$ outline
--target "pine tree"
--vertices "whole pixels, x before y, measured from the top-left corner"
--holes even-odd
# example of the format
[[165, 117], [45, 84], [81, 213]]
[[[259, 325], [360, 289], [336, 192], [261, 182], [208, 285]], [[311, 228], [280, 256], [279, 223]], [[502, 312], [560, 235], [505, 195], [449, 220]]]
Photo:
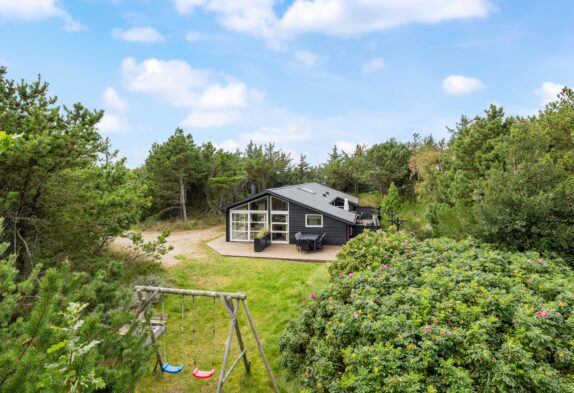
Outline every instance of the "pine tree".
[[299, 162], [294, 169], [294, 175], [296, 183], [306, 183], [312, 181], [313, 177], [313, 168], [306, 160], [306, 156], [301, 153]]
[[186, 135], [181, 128], [177, 128], [172, 136], [165, 142], [161, 144], [156, 143], [152, 145], [151, 151], [144, 164], [144, 170], [146, 181], [150, 188], [150, 192], [155, 204], [154, 208], [162, 213], [172, 210], [178, 210], [182, 219], [186, 221], [188, 217], [189, 193], [191, 184], [203, 174], [198, 170], [200, 161], [197, 147], [190, 133]]
[[401, 206], [400, 196], [397, 188], [393, 182], [390, 186], [388, 191], [386, 195], [383, 199], [381, 207], [381, 211], [384, 213], [393, 212], [398, 212]]

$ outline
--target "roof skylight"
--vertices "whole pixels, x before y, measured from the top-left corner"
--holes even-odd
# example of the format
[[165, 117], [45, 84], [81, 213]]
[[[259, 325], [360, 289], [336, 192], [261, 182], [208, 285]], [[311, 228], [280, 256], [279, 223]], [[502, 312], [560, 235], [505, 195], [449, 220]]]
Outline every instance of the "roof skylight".
[[299, 187], [299, 189], [305, 192], [312, 194], [316, 194], [317, 193], [313, 190], [305, 187]]

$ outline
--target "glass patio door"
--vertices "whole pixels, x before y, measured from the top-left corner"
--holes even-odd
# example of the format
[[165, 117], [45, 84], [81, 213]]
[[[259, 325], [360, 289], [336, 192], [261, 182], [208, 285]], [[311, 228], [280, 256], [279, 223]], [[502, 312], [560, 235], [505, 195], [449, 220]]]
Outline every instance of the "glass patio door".
[[271, 239], [272, 243], [288, 243], [289, 237], [289, 224], [288, 213], [271, 213]]
[[231, 211], [231, 241], [249, 241], [249, 214], [247, 211], [243, 212]]

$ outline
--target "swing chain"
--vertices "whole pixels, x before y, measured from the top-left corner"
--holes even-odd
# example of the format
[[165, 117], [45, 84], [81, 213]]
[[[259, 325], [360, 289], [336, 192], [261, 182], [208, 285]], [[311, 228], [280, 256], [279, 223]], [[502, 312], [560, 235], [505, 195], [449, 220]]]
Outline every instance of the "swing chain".
[[193, 359], [194, 367], [197, 367], [197, 355], [195, 341], [196, 337], [195, 318], [195, 296], [192, 296], [191, 318], [192, 332], [192, 342], [194, 343], [192, 348], [193, 354]]
[[183, 365], [184, 363], [184, 312], [185, 308], [184, 305], [184, 295], [182, 292], [181, 297], [181, 347], [180, 345], [181, 353], [181, 363], [179, 364]]
[[161, 322], [163, 326], [164, 331], [163, 334], [163, 362], [166, 363], [167, 361], [167, 349], [166, 341], [167, 331], [167, 327], [165, 315], [165, 295], [162, 295], [162, 303]]
[[215, 331], [216, 333], [215, 326], [215, 297], [213, 298], [212, 315], [212, 351], [211, 349], [212, 355], [212, 368], [215, 368]]

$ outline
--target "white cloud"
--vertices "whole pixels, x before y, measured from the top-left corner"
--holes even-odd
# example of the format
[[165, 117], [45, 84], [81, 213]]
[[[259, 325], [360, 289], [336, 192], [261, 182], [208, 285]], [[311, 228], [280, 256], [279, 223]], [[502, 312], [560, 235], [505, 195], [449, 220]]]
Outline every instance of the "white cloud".
[[340, 152], [344, 152], [348, 154], [352, 154], [355, 150], [357, 145], [362, 145], [369, 146], [369, 144], [368, 143], [364, 141], [360, 142], [353, 142], [344, 140], [340, 140], [340, 141], [335, 142], [335, 147], [336, 145], [339, 151]]
[[204, 0], [172, 0], [176, 7], [178, 11], [179, 12], [183, 14], [187, 13], [193, 10], [194, 7], [199, 6], [203, 6], [208, 1]]
[[200, 34], [197, 32], [189, 31], [185, 36], [185, 38], [187, 41], [192, 43], [198, 41], [200, 38]]
[[175, 106], [192, 106], [196, 105], [201, 91], [209, 86], [209, 76], [206, 71], [195, 69], [189, 64], [180, 60], [171, 60], [165, 61], [152, 58], [139, 63], [132, 58], [125, 58], [122, 63], [121, 70], [129, 90], [137, 92], [147, 93], [163, 101]]
[[59, 5], [57, 0], [0, 0], [0, 19], [16, 19], [30, 21], [41, 20], [53, 18], [60, 18], [64, 23], [64, 29], [68, 31], [79, 31], [85, 28], [81, 23], [75, 20]]
[[224, 151], [233, 152], [237, 151], [238, 149], [242, 149], [242, 146], [234, 140], [232, 139], [227, 139], [220, 143], [216, 143], [214, 144], [216, 148], [224, 150]]
[[115, 89], [111, 87], [107, 87], [102, 93], [102, 99], [105, 111], [104, 115], [98, 124], [98, 129], [104, 133], [122, 133], [131, 131], [132, 127], [128, 119], [124, 114], [128, 108], [128, 104], [126, 100], [119, 97]]
[[247, 104], [247, 88], [244, 83], [232, 82], [226, 86], [222, 86], [218, 83], [211, 86], [206, 90], [204, 92], [199, 99], [198, 106], [203, 109], [235, 108], [244, 108]]
[[354, 36], [411, 23], [436, 23], [452, 19], [461, 19], [473, 17], [485, 17], [492, 8], [486, 0], [443, 0], [431, 2], [424, 0], [399, 1], [393, 0], [350, 1], [340, 0], [296, 0], [281, 19], [281, 25], [288, 31], [297, 33], [310, 32], [319, 32], [333, 35]]
[[106, 112], [100, 121], [97, 126], [99, 130], [103, 133], [126, 133], [132, 130], [132, 127], [129, 122], [126, 116], [120, 114], [116, 114], [111, 112]]
[[435, 23], [455, 19], [486, 17], [493, 8], [488, 0], [439, 0], [435, 1], [421, 0], [398, 1], [394, 0], [367, 0], [359, 1], [337, 0], [296, 0], [290, 5], [282, 16], [276, 14], [274, 8], [280, 0], [171, 0], [182, 15], [192, 12], [194, 8], [200, 7], [217, 14], [221, 24], [228, 29], [247, 33], [265, 39], [269, 44], [276, 46], [278, 41], [303, 33], [313, 32], [339, 36], [356, 36], [412, 23]]
[[368, 74], [382, 70], [385, 66], [385, 63], [383, 59], [379, 57], [378, 57], [371, 60], [364, 65], [362, 70], [364, 74]]
[[294, 55], [295, 58], [302, 63], [310, 67], [315, 65], [319, 60], [319, 56], [314, 53], [309, 51], [304, 50], [302, 51], [296, 51]]
[[220, 143], [214, 145], [218, 148], [234, 153], [237, 149], [242, 150], [251, 142], [258, 144], [277, 143], [284, 152], [290, 153], [293, 158], [299, 155], [288, 147], [292, 143], [296, 144], [311, 139], [312, 134], [305, 130], [297, 126], [289, 126], [284, 128], [268, 127], [263, 127], [251, 132], [244, 132], [239, 134], [238, 138], [234, 139], [227, 139]]
[[152, 27], [149, 26], [145, 27], [136, 27], [125, 30], [119, 29], [113, 29], [113, 36], [118, 39], [128, 42], [153, 43], [161, 43], [165, 42], [165, 37]]
[[237, 111], [193, 111], [183, 120], [182, 125], [183, 127], [198, 128], [210, 128], [221, 127], [237, 123], [241, 120], [241, 112]]
[[564, 85], [548, 81], [542, 83], [540, 87], [536, 89], [534, 93], [541, 98], [542, 105], [545, 105], [557, 99], [558, 95], [564, 87]]
[[199, 128], [219, 127], [239, 122], [242, 117], [241, 110], [248, 107], [250, 102], [259, 100], [263, 97], [263, 93], [257, 90], [248, 88], [245, 83], [233, 79], [232, 77], [194, 68], [189, 63], [179, 60], [168, 60], [148, 59], [140, 63], [136, 62], [133, 58], [125, 58], [122, 63], [122, 72], [126, 85], [129, 90], [148, 94], [172, 106], [189, 108], [191, 111], [182, 123], [186, 127]]
[[119, 112], [125, 112], [128, 107], [128, 102], [124, 99], [119, 97], [115, 89], [111, 87], [107, 87], [102, 94], [102, 98], [104, 105], [107, 110], [111, 110]]
[[480, 80], [476, 78], [459, 75], [452, 75], [445, 78], [442, 83], [442, 88], [444, 92], [450, 95], [460, 96], [469, 94], [475, 92], [484, 88], [484, 84]]
[[271, 46], [275, 46], [281, 33], [278, 28], [278, 22], [273, 9], [274, 4], [274, 0], [172, 0], [180, 14], [186, 14], [192, 12], [194, 8], [201, 7], [209, 11], [217, 14], [219, 22], [225, 27], [230, 30], [251, 34], [266, 39]]

